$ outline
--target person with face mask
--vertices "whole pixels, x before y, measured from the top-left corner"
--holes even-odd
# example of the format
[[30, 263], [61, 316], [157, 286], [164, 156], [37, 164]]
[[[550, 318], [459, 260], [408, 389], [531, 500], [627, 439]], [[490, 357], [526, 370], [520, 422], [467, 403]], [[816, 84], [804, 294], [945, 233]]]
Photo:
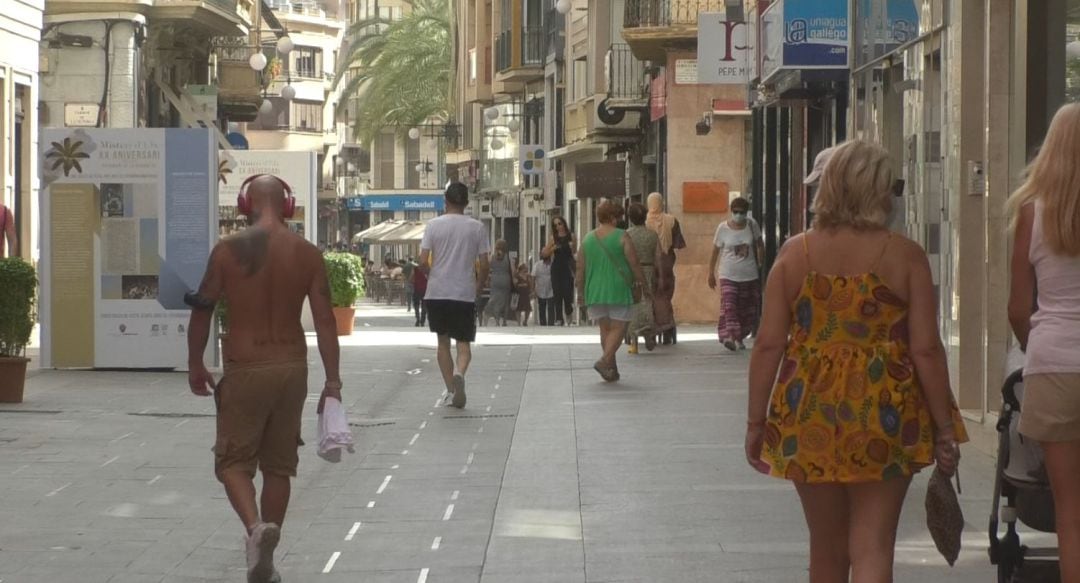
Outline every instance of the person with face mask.
[[765, 250], [757, 223], [749, 215], [750, 203], [742, 197], [733, 200], [730, 205], [731, 218], [718, 226], [714, 238], [714, 245], [710, 261], [708, 284], [711, 289], [717, 289], [718, 281], [721, 295], [721, 311], [718, 324], [718, 336], [721, 343], [730, 351], [745, 349], [744, 341], [752, 332], [757, 322], [761, 292], [760, 277], [760, 264]]

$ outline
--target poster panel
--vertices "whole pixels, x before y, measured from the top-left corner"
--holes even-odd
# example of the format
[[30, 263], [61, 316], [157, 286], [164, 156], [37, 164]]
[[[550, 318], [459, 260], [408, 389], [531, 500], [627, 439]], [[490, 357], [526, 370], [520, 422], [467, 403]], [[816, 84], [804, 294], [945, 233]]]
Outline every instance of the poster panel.
[[273, 150], [232, 150], [220, 152], [217, 189], [219, 210], [218, 237], [224, 237], [244, 229], [249, 225], [245, 216], [240, 215], [237, 206], [237, 198], [242, 183], [250, 177], [259, 174], [269, 174], [279, 177], [290, 186], [297, 201], [296, 213], [288, 223], [291, 229], [315, 244], [317, 235], [316, 222], [317, 170], [316, 153]]
[[211, 204], [217, 155], [213, 135], [206, 129], [43, 129], [41, 138], [43, 167], [42, 216], [42, 291], [41, 306], [43, 366], [59, 368], [186, 368], [186, 330], [189, 314], [182, 295], [199, 286], [215, 236], [216, 207]]

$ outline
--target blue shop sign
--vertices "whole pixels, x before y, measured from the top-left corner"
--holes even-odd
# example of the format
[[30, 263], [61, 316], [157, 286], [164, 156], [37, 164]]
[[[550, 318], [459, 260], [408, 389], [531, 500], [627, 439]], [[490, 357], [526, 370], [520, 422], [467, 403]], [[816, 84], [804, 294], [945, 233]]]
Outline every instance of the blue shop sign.
[[445, 207], [445, 198], [441, 195], [369, 195], [346, 198], [347, 209], [352, 210], [375, 211], [413, 211], [442, 212]]
[[767, 78], [780, 69], [843, 69], [848, 67], [849, 34], [847, 0], [777, 0], [761, 15], [762, 77]]

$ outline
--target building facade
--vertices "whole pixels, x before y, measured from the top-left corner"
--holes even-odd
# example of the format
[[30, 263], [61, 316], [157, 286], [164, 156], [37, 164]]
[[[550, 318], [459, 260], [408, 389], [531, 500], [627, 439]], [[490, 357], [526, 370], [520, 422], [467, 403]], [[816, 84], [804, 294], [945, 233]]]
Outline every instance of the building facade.
[[38, 156], [38, 132], [39, 68], [38, 49], [43, 23], [44, 0], [13, 0], [13, 5], [0, 13], [0, 62], [0, 203], [10, 209], [15, 219], [19, 255], [28, 260], [36, 260], [38, 256], [37, 228]]

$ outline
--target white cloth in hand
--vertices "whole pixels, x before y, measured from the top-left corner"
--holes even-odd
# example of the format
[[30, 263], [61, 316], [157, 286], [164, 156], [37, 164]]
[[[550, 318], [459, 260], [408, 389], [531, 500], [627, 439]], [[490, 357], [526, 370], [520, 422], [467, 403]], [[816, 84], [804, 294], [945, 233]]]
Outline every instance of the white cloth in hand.
[[344, 408], [339, 400], [328, 396], [324, 403], [323, 412], [318, 415], [318, 455], [325, 460], [336, 463], [341, 461], [341, 449], [347, 449], [351, 454], [353, 450], [353, 437], [346, 416]]

